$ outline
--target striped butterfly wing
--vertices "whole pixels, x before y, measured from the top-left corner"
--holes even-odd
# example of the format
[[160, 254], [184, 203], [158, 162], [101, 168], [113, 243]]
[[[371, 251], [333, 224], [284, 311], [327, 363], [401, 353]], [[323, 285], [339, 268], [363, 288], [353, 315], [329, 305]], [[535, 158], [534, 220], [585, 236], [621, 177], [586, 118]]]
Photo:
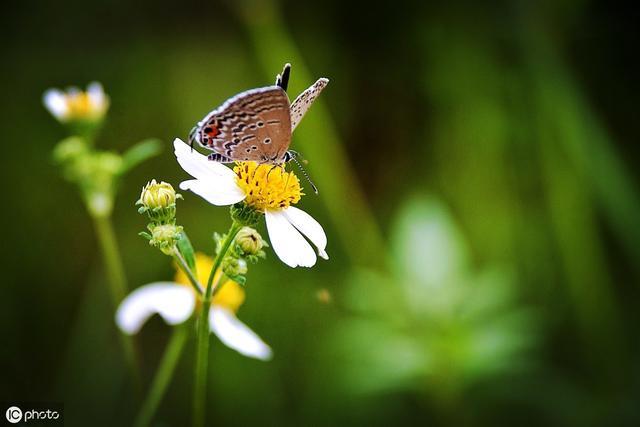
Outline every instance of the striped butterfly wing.
[[291, 140], [291, 126], [289, 108], [289, 101], [285, 91], [276, 85], [243, 92], [229, 99], [221, 106], [209, 114], [198, 124], [199, 140], [201, 144], [215, 152], [209, 159], [223, 162], [239, 160], [244, 161], [255, 161], [261, 163], [279, 163], [287, 150]]
[[329, 80], [325, 78], [319, 78], [316, 82], [297, 97], [291, 105], [291, 132], [295, 129], [316, 98], [327, 85]]

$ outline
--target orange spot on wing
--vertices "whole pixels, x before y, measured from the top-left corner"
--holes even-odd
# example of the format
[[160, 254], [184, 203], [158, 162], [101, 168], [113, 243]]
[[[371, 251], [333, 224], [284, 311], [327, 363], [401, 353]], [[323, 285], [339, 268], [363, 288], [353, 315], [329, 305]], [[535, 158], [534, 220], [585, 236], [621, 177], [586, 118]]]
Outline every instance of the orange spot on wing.
[[216, 136], [220, 133], [220, 131], [217, 126], [213, 125], [212, 125], [205, 127], [205, 134], [210, 137], [212, 138]]

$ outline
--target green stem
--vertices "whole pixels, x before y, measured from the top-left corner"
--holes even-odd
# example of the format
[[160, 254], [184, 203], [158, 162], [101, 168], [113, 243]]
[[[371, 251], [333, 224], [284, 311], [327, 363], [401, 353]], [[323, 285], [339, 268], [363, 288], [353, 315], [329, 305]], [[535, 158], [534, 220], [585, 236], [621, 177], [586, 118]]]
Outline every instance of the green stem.
[[113, 228], [110, 218], [102, 216], [95, 216], [94, 220], [98, 236], [103, 253], [104, 259], [109, 280], [111, 295], [113, 303], [115, 307], [125, 298], [127, 287], [126, 279]]
[[202, 287], [198, 280], [193, 273], [182, 255], [177, 248], [175, 248], [173, 257], [180, 267], [185, 273], [189, 279], [191, 284], [196, 292], [201, 296], [203, 295]]
[[207, 285], [203, 299], [198, 324], [197, 348], [194, 391], [193, 420], [194, 427], [200, 427], [204, 426], [205, 416], [205, 410], [206, 388], [208, 373], [209, 328], [209, 313], [212, 301], [213, 285], [214, 278], [236, 235], [242, 227], [234, 221], [231, 226], [223, 245], [216, 257], [211, 271], [209, 276]]
[[[102, 250], [106, 271], [108, 278], [109, 289], [113, 305], [115, 311], [120, 303], [126, 297], [127, 285], [126, 278], [112, 223], [110, 217], [99, 215], [94, 215], [93, 218], [100, 246]], [[137, 367], [136, 356], [132, 338], [121, 332], [119, 335], [127, 363], [132, 376], [134, 387], [138, 395], [141, 388], [141, 381], [139, 371]]]
[[187, 340], [190, 322], [188, 321], [181, 325], [176, 326], [157, 370], [150, 389], [138, 415], [134, 424], [137, 427], [145, 427], [149, 425], [166, 391], [166, 389], [173, 375]]

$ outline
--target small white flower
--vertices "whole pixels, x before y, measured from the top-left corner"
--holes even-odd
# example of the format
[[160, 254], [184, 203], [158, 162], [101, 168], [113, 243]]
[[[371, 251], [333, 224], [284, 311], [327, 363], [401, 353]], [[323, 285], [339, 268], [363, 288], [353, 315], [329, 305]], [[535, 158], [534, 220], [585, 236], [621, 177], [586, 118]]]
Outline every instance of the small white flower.
[[[147, 320], [154, 314], [159, 314], [168, 324], [173, 325], [183, 323], [191, 317], [196, 307], [196, 296], [193, 290], [185, 285], [174, 282], [156, 282], [139, 287], [127, 296], [120, 305], [116, 313], [116, 323], [121, 330], [129, 335], [136, 334]], [[272, 356], [271, 348], [255, 333], [235, 316], [234, 311], [239, 304], [233, 301], [225, 303], [224, 299], [237, 299], [238, 295], [231, 295], [216, 303], [215, 297], [209, 315], [209, 323], [211, 332], [216, 334], [224, 344], [246, 356], [263, 360], [269, 360]], [[220, 293], [232, 284], [227, 282]], [[232, 289], [231, 294], [239, 292]]]
[[43, 96], [43, 102], [48, 111], [57, 119], [61, 122], [65, 123], [72, 120], [101, 120], [109, 107], [109, 99], [105, 93], [100, 83], [94, 81], [88, 85], [86, 92], [74, 87], [69, 88], [66, 92], [55, 88], [47, 90]]
[[326, 235], [321, 225], [307, 213], [290, 205], [299, 200], [302, 194], [298, 179], [292, 172], [286, 172], [281, 168], [274, 168], [270, 165], [258, 165], [253, 162], [239, 162], [233, 170], [219, 163], [211, 161], [178, 138], [174, 142], [175, 154], [181, 167], [194, 178], [180, 183], [180, 189], [192, 191], [212, 204], [219, 206], [231, 205], [242, 201], [265, 214], [267, 228], [272, 247], [279, 258], [290, 267], [304, 266], [309, 267], [315, 265], [317, 259], [314, 251], [304, 236], [314, 244], [320, 257], [328, 259], [326, 251], [327, 241]]

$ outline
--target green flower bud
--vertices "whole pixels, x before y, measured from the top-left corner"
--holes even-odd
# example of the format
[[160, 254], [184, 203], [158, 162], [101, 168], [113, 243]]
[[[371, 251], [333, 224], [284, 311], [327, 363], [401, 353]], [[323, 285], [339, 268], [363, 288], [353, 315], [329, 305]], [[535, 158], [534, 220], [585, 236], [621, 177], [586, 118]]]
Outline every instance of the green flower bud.
[[264, 247], [265, 243], [260, 234], [254, 229], [250, 227], [243, 227], [237, 234], [235, 240], [236, 244], [240, 249], [243, 253], [243, 255], [255, 255], [259, 253], [262, 249]]
[[160, 225], [150, 226], [149, 228], [151, 232], [151, 239], [149, 244], [160, 249], [165, 255], [171, 255], [174, 248], [183, 230], [183, 227], [172, 224], [162, 224]]
[[140, 205], [139, 212], [142, 213], [146, 212], [149, 216], [151, 220], [161, 223], [172, 223], [175, 217], [176, 202], [181, 196], [177, 194], [171, 184], [164, 182], [157, 183], [156, 179], [152, 179], [142, 190], [140, 198], [135, 204]]
[[160, 207], [161, 208], [165, 208], [174, 204], [176, 200], [176, 194], [171, 184], [164, 182], [159, 183], [154, 179], [146, 185], [141, 192], [140, 201], [143, 206], [151, 209]]
[[248, 270], [247, 264], [244, 259], [240, 259], [233, 257], [225, 257], [222, 264], [222, 268], [224, 273], [229, 277], [234, 278], [246, 274]]

